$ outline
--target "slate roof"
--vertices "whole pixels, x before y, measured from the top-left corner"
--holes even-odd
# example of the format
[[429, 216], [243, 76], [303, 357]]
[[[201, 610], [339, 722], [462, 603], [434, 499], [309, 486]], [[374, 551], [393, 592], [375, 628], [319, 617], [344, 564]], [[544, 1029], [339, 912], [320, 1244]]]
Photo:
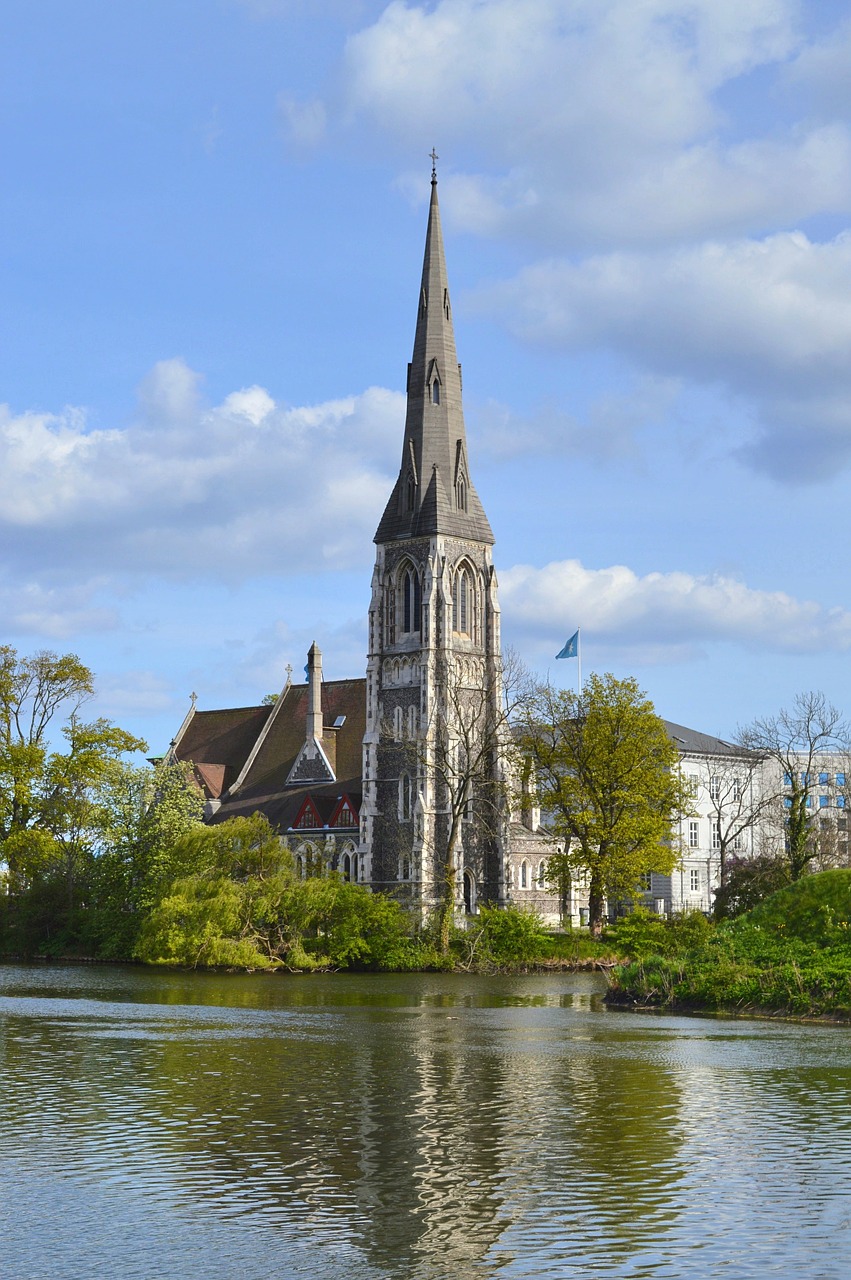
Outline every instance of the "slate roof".
[[[437, 193], [437, 181], [433, 178], [418, 312], [413, 352], [408, 374], [406, 421], [400, 472], [374, 539], [378, 543], [440, 533], [493, 545], [493, 533], [468, 472], [466, 435], [462, 407], [461, 375], [456, 352]], [[463, 472], [467, 488], [466, 510], [459, 509], [455, 497], [458, 471]], [[407, 501], [408, 474], [415, 474], [416, 494], [412, 510]], [[439, 403], [434, 402], [431, 389], [436, 374], [440, 384]]]
[[[222, 799], [213, 821], [260, 812], [283, 834], [292, 826], [309, 794], [325, 826], [330, 821], [341, 797], [346, 794], [358, 812], [362, 797], [362, 744], [366, 719], [366, 681], [362, 678], [322, 682], [323, 747], [335, 771], [336, 782], [287, 785], [288, 775], [305, 742], [308, 705], [308, 685], [288, 685], [274, 705], [205, 712], [194, 711], [174, 748], [177, 758], [194, 763], [196, 776], [209, 799]], [[344, 723], [335, 730], [333, 722], [342, 717]]]
[[666, 720], [663, 720], [664, 725], [669, 736], [680, 751], [686, 753], [734, 756], [742, 757], [751, 754], [746, 748], [733, 744], [721, 739]]

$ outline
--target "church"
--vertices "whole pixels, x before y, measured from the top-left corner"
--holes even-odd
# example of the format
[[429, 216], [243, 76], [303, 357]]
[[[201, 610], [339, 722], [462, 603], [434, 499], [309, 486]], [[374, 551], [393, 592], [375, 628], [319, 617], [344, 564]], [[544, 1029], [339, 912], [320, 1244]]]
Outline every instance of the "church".
[[457, 356], [435, 176], [433, 169], [421, 286], [418, 297], [412, 358], [407, 371], [407, 407], [398, 476], [376, 531], [365, 678], [324, 681], [321, 651], [315, 642], [308, 653], [305, 684], [288, 682], [270, 705], [207, 711], [192, 706], [170, 748], [170, 758], [190, 763], [206, 798], [206, 819], [215, 822], [261, 811], [290, 846], [302, 875], [329, 868], [374, 890], [388, 892], [425, 914], [451, 893], [458, 917], [476, 912], [480, 903], [525, 905], [552, 919], [575, 910], [544, 889], [548, 846], [533, 802], [518, 803], [509, 773], [497, 586], [492, 557], [493, 533], [473, 482], [462, 408], [462, 378]]

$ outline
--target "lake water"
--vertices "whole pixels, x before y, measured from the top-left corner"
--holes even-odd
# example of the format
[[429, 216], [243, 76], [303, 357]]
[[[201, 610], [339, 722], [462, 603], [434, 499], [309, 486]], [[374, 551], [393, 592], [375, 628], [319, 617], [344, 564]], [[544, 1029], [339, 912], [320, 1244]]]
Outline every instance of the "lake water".
[[606, 1011], [595, 974], [473, 979], [459, 976], [229, 976], [163, 973], [128, 967], [0, 967], [2, 1062], [0, 1120], [0, 1275], [6, 1280], [151, 1280], [265, 1280], [275, 1277], [431, 1280], [494, 1277], [842, 1277], [851, 1271], [851, 1029], [760, 1021], [689, 1019]]

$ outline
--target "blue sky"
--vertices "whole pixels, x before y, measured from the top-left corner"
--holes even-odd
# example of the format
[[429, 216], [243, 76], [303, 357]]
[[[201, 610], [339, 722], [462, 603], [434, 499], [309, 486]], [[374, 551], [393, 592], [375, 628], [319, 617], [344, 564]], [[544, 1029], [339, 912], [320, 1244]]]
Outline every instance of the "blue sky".
[[570, 683], [576, 665], [552, 660], [569, 633], [582, 626], [584, 668], [634, 674], [666, 717], [721, 736], [815, 687], [846, 708], [851, 619], [848, 543], [851, 470], [851, 21], [848, 3], [773, 0], [447, 0], [426, 4], [349, 0], [10, 1], [0, 43], [0, 258], [4, 304], [0, 330], [0, 615], [7, 644], [77, 652], [98, 674], [98, 710], [164, 748], [197, 690], [200, 707], [249, 704], [278, 687], [317, 639], [329, 678], [363, 673], [373, 534], [398, 465], [429, 188], [429, 150], [439, 150], [440, 193], [474, 478], [496, 534], [504, 637], [534, 669]]

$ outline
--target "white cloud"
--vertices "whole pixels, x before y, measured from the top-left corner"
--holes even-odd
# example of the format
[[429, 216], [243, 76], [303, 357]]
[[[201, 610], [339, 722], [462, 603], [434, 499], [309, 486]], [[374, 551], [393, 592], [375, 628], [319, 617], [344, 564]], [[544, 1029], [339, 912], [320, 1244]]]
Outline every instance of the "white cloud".
[[49, 641], [63, 641], [73, 636], [114, 630], [120, 623], [115, 608], [99, 602], [98, 595], [103, 583], [96, 579], [69, 586], [64, 585], [48, 586], [34, 579], [17, 581], [8, 570], [0, 580], [0, 632], [7, 636], [38, 635]]
[[178, 576], [305, 572], [363, 564], [392, 482], [404, 413], [404, 396], [375, 387], [356, 396], [300, 408], [277, 405], [262, 387], [233, 392], [217, 407], [204, 406], [199, 394], [200, 377], [180, 360], [160, 362], [142, 383], [140, 420], [125, 429], [90, 430], [82, 411], [16, 415], [0, 406], [0, 465], [5, 479], [0, 494], [0, 531], [15, 547], [19, 573], [37, 570], [43, 583], [107, 573], [154, 573]]
[[788, 653], [847, 652], [851, 647], [851, 612], [796, 599], [786, 593], [756, 590], [731, 577], [720, 575], [695, 576], [683, 572], [639, 574], [621, 564], [602, 569], [587, 569], [576, 559], [551, 563], [541, 568], [519, 565], [500, 573], [500, 594], [507, 627], [541, 643], [545, 637], [556, 650], [578, 625], [593, 642], [629, 655], [633, 661], [678, 661], [693, 656], [710, 643], [725, 642], [757, 651]]
[[594, 256], [577, 263], [559, 259], [529, 267], [512, 280], [479, 292], [474, 305], [489, 313], [496, 311], [510, 329], [532, 342], [573, 349], [602, 345], [623, 354], [640, 367], [666, 378], [685, 378], [725, 387], [733, 395], [751, 401], [760, 430], [759, 440], [746, 446], [745, 456], [755, 465], [787, 480], [813, 480], [832, 473], [851, 457], [851, 232], [821, 245], [798, 232], [773, 235], [760, 241], [713, 242], [665, 253], [617, 253]]
[[324, 103], [320, 99], [300, 100], [289, 94], [281, 93], [278, 97], [278, 109], [281, 120], [285, 138], [292, 146], [299, 150], [313, 150], [324, 140], [327, 124], [327, 115]]
[[[447, 159], [441, 176], [451, 215], [465, 227], [492, 234], [521, 234], [556, 245], [635, 244], [761, 228], [772, 221], [793, 222], [820, 210], [851, 208], [851, 135], [844, 121], [804, 124], [801, 116], [782, 126], [774, 109], [771, 128], [753, 135], [731, 108], [721, 109], [718, 92], [759, 70], [779, 78], [787, 59], [805, 49], [796, 0], [598, 0], [443, 0], [431, 7], [393, 1], [376, 22], [349, 39], [346, 55], [346, 91], [350, 119], [370, 118], [405, 145], [440, 138]], [[770, 100], [771, 88], [756, 86], [749, 93]]]
[[634, 461], [642, 451], [644, 433], [667, 414], [677, 397], [679, 386], [676, 380], [647, 376], [636, 378], [628, 393], [606, 392], [594, 401], [583, 418], [565, 412], [554, 404], [546, 403], [530, 414], [520, 415], [506, 405], [493, 401], [467, 406], [466, 415], [469, 435], [474, 442], [476, 456], [503, 459], [514, 457], [553, 454], [578, 458], [606, 465], [618, 461]]

